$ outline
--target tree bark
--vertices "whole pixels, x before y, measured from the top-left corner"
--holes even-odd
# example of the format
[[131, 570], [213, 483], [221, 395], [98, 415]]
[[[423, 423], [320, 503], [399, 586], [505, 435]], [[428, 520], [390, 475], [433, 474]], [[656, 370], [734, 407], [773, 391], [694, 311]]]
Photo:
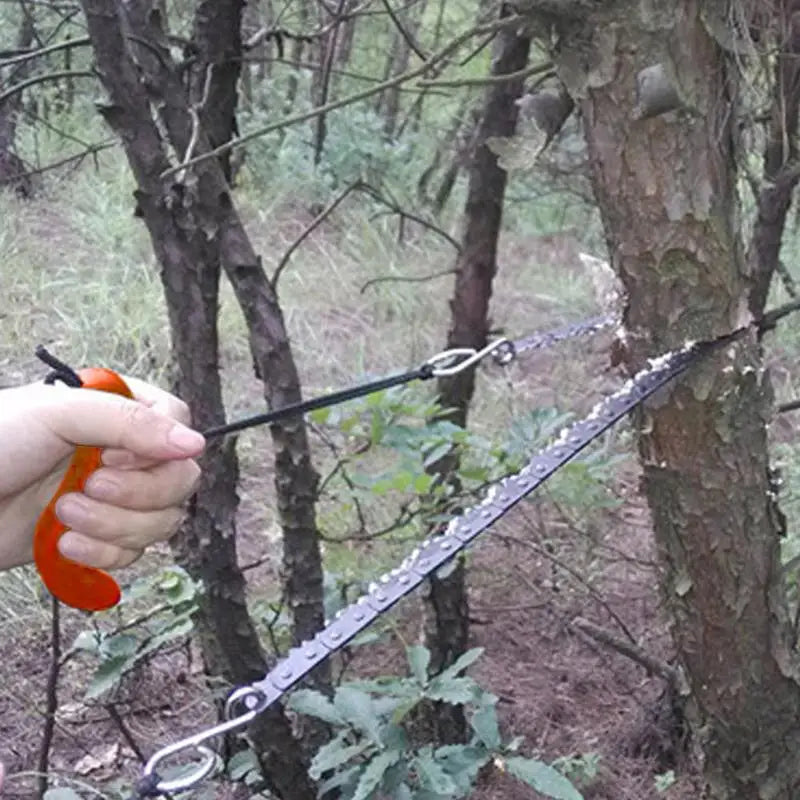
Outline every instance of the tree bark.
[[[195, 425], [201, 428], [224, 421], [217, 363], [217, 310], [220, 267], [231, 277], [249, 326], [253, 356], [262, 374], [276, 383], [266, 388], [268, 399], [281, 404], [286, 396], [299, 397], [298, 385], [275, 297], [264, 297], [267, 282], [242, 227], [218, 162], [211, 160], [194, 170], [190, 181], [163, 181], [159, 175], [172, 165], [167, 156], [168, 146], [183, 155], [193, 139], [198, 153], [210, 147], [202, 129], [193, 124], [186, 95], [169, 56], [159, 18], [147, 2], [128, 2], [124, 14], [115, 0], [83, 0], [98, 69], [110, 98], [100, 109], [110, 126], [120, 135], [137, 182], [136, 200], [161, 266], [177, 368], [176, 389], [192, 408]], [[237, 463], [233, 442], [210, 442], [205, 458], [202, 482], [190, 509], [190, 517], [173, 546], [194, 577], [203, 579], [202, 615], [198, 622], [207, 665], [235, 683], [247, 683], [263, 674], [268, 667], [246, 607], [243, 577], [236, 564], [235, 525]], [[251, 733], [271, 789], [282, 799], [300, 800], [314, 795], [304, 759], [281, 708], [276, 705], [259, 718]], [[299, 502], [311, 502], [310, 509], [299, 509], [285, 529], [288, 542], [299, 519], [313, 518], [314, 473], [301, 446], [306, 434], [296, 424], [272, 429], [276, 447], [276, 472], [283, 519]], [[128, 43], [137, 50], [133, 59]]]
[[[211, 147], [215, 148], [225, 143], [238, 133], [236, 110], [238, 102], [238, 81], [241, 71], [241, 60], [243, 53], [241, 31], [245, 0], [201, 0], [195, 11], [192, 38], [192, 53], [194, 57], [190, 71], [190, 101], [196, 110], [204, 133]], [[226, 180], [231, 181], [230, 153], [224, 153], [219, 158]]]
[[[696, 739], [703, 746], [708, 797], [719, 800], [792, 800], [800, 791], [797, 665], [779, 571], [779, 531], [770, 510], [766, 429], [772, 410], [772, 397], [758, 342], [751, 335], [697, 366], [639, 417], [639, 450], [643, 482], [664, 567], [663, 592], [672, 614], [674, 642], [691, 690], [688, 711]], [[751, 286], [739, 244], [734, 139], [737, 93], [736, 63], [708, 33], [699, 0], [677, 0], [661, 15], [628, 0], [591, 7], [570, 18], [552, 16], [557, 70], [575, 99], [580, 98], [594, 187], [613, 264], [630, 294], [625, 316], [631, 370], [641, 367], [645, 358], [682, 345], [686, 339], [702, 339], [728, 332], [746, 321]], [[665, 63], [680, 90], [684, 110], [644, 120], [635, 120], [635, 75], [653, 63]]]
[[[497, 263], [497, 249], [507, 177], [487, 143], [489, 137], [514, 135], [519, 111], [515, 101], [523, 92], [523, 79], [494, 83], [486, 91], [483, 112], [477, 134], [477, 145], [470, 165], [468, 190], [463, 225], [462, 250], [456, 265], [456, 279], [453, 297], [450, 303], [451, 316], [446, 348], [469, 347], [479, 349], [486, 345], [489, 326], [488, 310]], [[432, 577], [426, 604], [425, 642], [431, 653], [431, 671], [437, 673], [447, 667], [466, 651], [468, 644], [468, 604], [464, 563], [460, 559], [450, 574], [445, 578]], [[474, 368], [438, 381], [439, 399], [449, 420], [462, 427], [466, 426], [468, 409], [475, 387]], [[531, 40], [512, 29], [504, 29], [498, 34], [494, 47], [491, 75], [502, 75], [522, 70], [527, 64]], [[466, 729], [463, 716], [456, 707], [443, 705], [438, 710], [437, 728], [442, 739], [451, 741], [463, 738]], [[456, 480], [458, 460], [455, 455], [444, 459], [435, 467], [447, 480]]]

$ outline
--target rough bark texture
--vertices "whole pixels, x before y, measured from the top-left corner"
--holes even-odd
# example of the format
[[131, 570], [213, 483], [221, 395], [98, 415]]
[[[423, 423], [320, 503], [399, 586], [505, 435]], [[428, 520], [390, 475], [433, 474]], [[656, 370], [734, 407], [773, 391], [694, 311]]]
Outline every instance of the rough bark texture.
[[[757, 215], [748, 257], [753, 277], [749, 306], [755, 315], [764, 309], [772, 278], [778, 267], [780, 250], [787, 216], [800, 175], [800, 166], [797, 161], [798, 111], [800, 107], [800, 4], [795, 0], [780, 0], [775, 9], [773, 24], [768, 27], [776, 31], [774, 67], [773, 99], [767, 131], [767, 142], [764, 155], [764, 184], [757, 197]], [[762, 41], [769, 40], [766, 28]]]
[[[250, 326], [254, 356], [263, 374], [277, 379], [267, 394], [280, 405], [285, 395], [298, 396], [296, 372], [284, 369], [291, 357], [274, 295], [270, 307], [263, 298], [266, 279], [252, 276], [260, 266], [238, 218], [218, 162], [208, 161], [183, 182], [158, 177], [170, 164], [163, 132], [176, 152], [184, 153], [195, 133], [197, 153], [208, 148], [207, 138], [193, 129], [185, 93], [169, 59], [157, 17], [146, 2], [127, 2], [125, 20], [115, 0], [84, 0], [85, 11], [97, 65], [110, 99], [100, 110], [123, 141], [137, 184], [136, 198], [162, 270], [177, 369], [176, 388], [191, 406], [198, 428], [220, 423], [224, 417], [217, 365], [216, 313], [220, 266], [231, 274]], [[203, 614], [200, 623], [207, 663], [234, 683], [248, 682], [263, 674], [267, 665], [245, 605], [244, 582], [235, 560], [236, 458], [232, 443], [211, 442], [204, 463], [204, 474], [188, 521], [175, 544], [193, 575], [204, 580]], [[272, 789], [282, 799], [301, 800], [314, 795], [304, 761], [283, 711], [276, 705], [259, 718], [251, 733]], [[308, 459], [293, 449], [297, 442], [297, 428], [274, 430], [279, 491], [284, 508], [307, 496], [301, 482], [315, 483]], [[133, 41], [146, 41], [148, 46], [137, 45], [134, 59], [127, 47], [122, 31], [134, 33]], [[153, 120], [153, 109], [159, 110], [160, 127]], [[236, 283], [241, 271], [246, 284]], [[261, 320], [251, 319], [261, 309]]]
[[[241, 70], [242, 43], [241, 30], [245, 0], [202, 0], [195, 10], [191, 51], [193, 58], [190, 71], [190, 98], [197, 111], [204, 132], [212, 148], [222, 145], [238, 133], [236, 114], [238, 99], [237, 84]], [[219, 156], [226, 180], [230, 181], [230, 152]]]
[[[800, 767], [798, 763], [800, 695], [779, 571], [779, 532], [769, 511], [766, 428], [773, 402], [758, 343], [750, 336], [699, 365], [649, 407], [639, 419], [643, 487], [649, 501], [664, 568], [663, 591], [673, 618], [673, 639], [691, 691], [689, 711], [694, 733], [704, 749], [708, 796], [717, 800], [791, 800], [800, 796]], [[629, 365], [640, 368], [645, 357], [679, 346], [688, 338], [708, 338], [731, 330], [746, 321], [750, 283], [740, 250], [733, 131], [737, 85], [735, 60], [707, 32], [699, 0], [679, 0], [662, 11], [634, 2], [607, 3], [580, 16], [556, 21], [558, 72], [582, 107], [593, 180], [613, 264], [628, 290]], [[635, 78], [641, 68], [663, 62], [675, 77], [686, 110], [640, 121], [634, 120]]]
[[[477, 134], [477, 146], [470, 167], [468, 193], [464, 215], [463, 248], [456, 265], [457, 271], [454, 293], [451, 303], [451, 319], [446, 348], [463, 347], [482, 348], [486, 343], [489, 326], [488, 309], [496, 267], [496, 255], [507, 175], [486, 143], [491, 136], [513, 136], [516, 127], [518, 108], [515, 102], [523, 90], [523, 80], [494, 83], [486, 92], [482, 117]], [[450, 665], [466, 650], [468, 643], [468, 606], [464, 564], [459, 560], [452, 572], [445, 578], [432, 577], [428, 594], [425, 639], [431, 654], [431, 669], [435, 673]], [[447, 418], [464, 428], [475, 385], [474, 370], [468, 370], [453, 377], [439, 380], [438, 389], [440, 401], [445, 409], [452, 409]], [[526, 67], [531, 41], [513, 30], [503, 30], [497, 35], [491, 72], [495, 76], [518, 71]], [[454, 706], [440, 708], [438, 723], [440, 735], [444, 740], [460, 738], [464, 731], [463, 717], [453, 714]], [[436, 468], [445, 475], [454, 473], [458, 462], [447, 457]]]

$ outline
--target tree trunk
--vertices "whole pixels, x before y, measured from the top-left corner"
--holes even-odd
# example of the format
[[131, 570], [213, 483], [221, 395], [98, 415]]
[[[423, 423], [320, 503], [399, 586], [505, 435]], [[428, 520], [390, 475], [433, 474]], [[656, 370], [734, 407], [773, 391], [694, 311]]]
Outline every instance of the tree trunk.
[[800, 106], [800, 18], [796, 0], [780, 0], [774, 12], [774, 27], [777, 31], [776, 54], [774, 64], [773, 101], [771, 106], [764, 157], [764, 184], [757, 196], [757, 215], [747, 259], [753, 275], [749, 306], [755, 315], [763, 311], [773, 276], [778, 268], [780, 251], [787, 217], [800, 176], [797, 163], [798, 110]]
[[[192, 39], [195, 57], [190, 68], [190, 101], [199, 116], [200, 124], [211, 148], [222, 145], [238, 134], [236, 111], [238, 100], [237, 84], [241, 70], [241, 59], [243, 52], [241, 34], [242, 16], [246, 0], [202, 0], [195, 10]], [[219, 158], [226, 180], [231, 181], [230, 153], [224, 153]]]
[[[689, 719], [704, 753], [708, 797], [719, 800], [792, 800], [800, 795], [800, 764], [795, 757], [800, 743], [800, 692], [779, 568], [780, 536], [770, 509], [765, 422], [770, 418], [772, 397], [758, 342], [751, 335], [697, 366], [639, 418], [639, 450], [646, 493], [663, 562], [663, 591], [673, 618], [673, 639], [690, 687]], [[661, 13], [632, 1], [610, 3], [567, 19], [564, 3], [555, 22], [553, 55], [561, 78], [582, 107], [592, 178], [613, 263], [629, 293], [626, 320], [630, 369], [640, 368], [647, 356], [730, 331], [746, 321], [750, 285], [739, 242], [734, 141], [737, 91], [736, 63], [708, 33], [699, 0], [677, 0]], [[636, 76], [643, 68], [663, 63], [681, 97], [681, 109], [642, 120], [635, 116]]]
[[[22, 93], [18, 92], [0, 103], [0, 187], [12, 187], [19, 197], [30, 197], [32, 185], [22, 160], [14, 151], [14, 145], [18, 115], [22, 106]], [[23, 15], [17, 39], [17, 50], [21, 52], [30, 47], [34, 40], [35, 28], [33, 17], [23, 7]], [[27, 71], [23, 65], [13, 72], [14, 80], [21, 81], [25, 76]]]
[[[402, 11], [394, 11], [397, 21], [393, 23], [395, 27], [390, 51], [390, 55], [386, 70], [386, 78], [401, 74], [408, 70], [412, 50], [410, 42], [416, 41], [427, 3], [423, 0]], [[383, 126], [384, 134], [387, 140], [393, 139], [397, 130], [402, 92], [402, 87], [398, 85], [387, 89], [379, 95], [379, 109], [383, 115], [384, 122]]]
[[[463, 248], [457, 262], [454, 294], [450, 303], [451, 317], [446, 348], [469, 347], [479, 349], [485, 346], [489, 327], [488, 311], [496, 265], [497, 245], [500, 232], [507, 175], [486, 143], [490, 137], [514, 135], [519, 107], [514, 103], [523, 90], [523, 80], [493, 83], [486, 91], [482, 118], [477, 133], [477, 144], [470, 167], [468, 193], [464, 215]], [[466, 651], [468, 643], [468, 605], [464, 564], [460, 559], [450, 574], [445, 578], [432, 577], [426, 603], [425, 642], [431, 653], [431, 669], [435, 673], [447, 667]], [[466, 427], [468, 408], [474, 392], [475, 381], [474, 368], [438, 381], [439, 400], [445, 409], [452, 409], [446, 417], [459, 426]], [[493, 76], [519, 71], [527, 65], [531, 39], [506, 28], [497, 35], [491, 71]], [[437, 728], [442, 739], [452, 741], [462, 739], [466, 730], [463, 716], [452, 706], [442, 705], [438, 710]], [[435, 468], [449, 480], [454, 480], [458, 464], [456, 456], [443, 459]]]
[[[203, 130], [194, 127], [187, 99], [169, 54], [158, 17], [147, 2], [127, 2], [124, 20], [116, 0], [83, 0], [98, 69], [111, 100], [100, 108], [109, 125], [120, 135], [137, 182], [136, 199], [161, 267], [177, 366], [176, 390], [190, 404], [198, 428], [220, 423], [224, 418], [217, 366], [217, 297], [220, 266], [231, 277], [250, 329], [252, 354], [262, 373], [276, 382], [265, 389], [269, 399], [281, 405], [286, 396], [300, 396], [279, 310], [264, 298], [265, 277], [254, 275], [261, 268], [243, 230], [218, 161], [210, 160], [193, 169], [193, 181], [163, 180], [158, 176], [172, 165], [166, 154], [169, 146], [182, 155], [194, 139], [197, 154], [209, 149]], [[205, 582], [199, 624], [207, 663], [234, 683], [247, 683], [264, 674], [267, 666], [245, 604], [243, 579], [235, 558], [236, 460], [233, 442], [210, 442], [200, 488], [190, 510], [190, 518], [174, 545], [191, 573]], [[302, 800], [314, 794], [304, 760], [281, 708], [276, 705], [259, 718], [250, 732], [273, 792], [285, 800]], [[274, 429], [279, 504], [285, 515], [312, 495], [316, 476], [298, 442], [305, 442], [304, 429], [296, 424]], [[313, 519], [313, 497], [310, 509], [299, 509], [284, 530], [288, 542], [299, 520]], [[317, 588], [312, 580], [305, 592], [321, 591], [321, 572]], [[127, 43], [136, 48], [136, 59], [132, 58]], [[153, 120], [153, 112], [160, 114], [160, 127]]]

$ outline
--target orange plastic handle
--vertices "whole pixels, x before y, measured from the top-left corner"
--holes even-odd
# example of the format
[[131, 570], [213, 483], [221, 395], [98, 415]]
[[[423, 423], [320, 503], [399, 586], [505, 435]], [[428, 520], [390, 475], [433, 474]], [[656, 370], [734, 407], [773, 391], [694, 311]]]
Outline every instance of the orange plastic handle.
[[[57, 546], [59, 538], [69, 529], [56, 517], [55, 502], [66, 493], [83, 491], [87, 479], [101, 463], [101, 451], [100, 447], [78, 446], [71, 460], [60, 485], [37, 522], [33, 543], [34, 559], [41, 578], [51, 594], [67, 605], [87, 611], [104, 610], [117, 604], [120, 598], [120, 588], [114, 579], [105, 571], [78, 563], [61, 555]], [[122, 395], [129, 398], [134, 397], [123, 379], [113, 371], [102, 368], [89, 368], [78, 371], [83, 387]]]

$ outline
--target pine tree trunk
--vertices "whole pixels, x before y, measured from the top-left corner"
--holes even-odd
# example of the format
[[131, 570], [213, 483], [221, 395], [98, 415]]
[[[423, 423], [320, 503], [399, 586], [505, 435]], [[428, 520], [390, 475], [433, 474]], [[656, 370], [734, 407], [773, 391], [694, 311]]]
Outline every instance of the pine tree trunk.
[[[638, 417], [640, 462], [663, 566], [663, 594], [672, 614], [674, 642], [691, 691], [688, 713], [696, 739], [703, 749], [708, 796], [714, 800], [792, 800], [800, 795], [800, 743], [798, 674], [779, 566], [780, 532], [771, 509], [765, 424], [772, 412], [772, 397], [758, 342], [751, 335], [697, 366]], [[577, 4], [563, 3], [553, 32], [558, 73], [582, 108], [593, 182], [613, 265], [630, 293], [626, 316], [629, 368], [640, 368], [646, 357], [734, 329], [746, 321], [751, 286], [738, 237], [735, 137], [737, 90], [736, 62], [708, 32], [707, 8], [698, 0], [677, 0], [661, 13], [636, 2], [615, 2], [565, 17]], [[636, 118], [637, 73], [660, 62], [678, 90], [680, 108], [645, 119]]]

